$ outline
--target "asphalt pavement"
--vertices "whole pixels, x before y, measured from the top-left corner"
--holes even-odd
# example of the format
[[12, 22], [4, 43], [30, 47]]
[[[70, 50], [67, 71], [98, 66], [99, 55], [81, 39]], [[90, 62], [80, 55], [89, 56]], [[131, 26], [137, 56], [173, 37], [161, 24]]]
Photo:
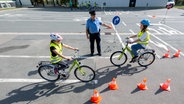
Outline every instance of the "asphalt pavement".
[[[183, 73], [183, 65], [184, 53], [183, 55], [184, 45], [183, 41], [184, 39], [184, 11], [180, 9], [176, 9], [154, 8], [150, 9], [146, 8], [139, 9], [123, 8], [115, 10], [97, 11], [97, 17], [107, 24], [111, 23], [114, 16], [118, 15], [121, 19], [119, 24], [115, 26], [116, 32], [112, 29], [107, 29], [101, 26], [102, 50], [102, 56], [96, 55], [90, 58], [89, 42], [86, 38], [85, 33], [85, 25], [86, 21], [89, 17], [88, 11], [75, 10], [71, 12], [69, 9], [53, 8], [19, 8], [21, 9], [0, 11], [0, 61], [1, 65], [0, 70], [0, 104], [65, 104], [91, 104], [90, 99], [93, 94], [93, 90], [97, 89], [102, 97], [101, 104], [136, 104], [140, 103], [145, 104], [183, 104], [184, 83], [182, 83], [184, 78]], [[72, 73], [69, 79], [65, 81], [58, 81], [55, 83], [50, 83], [42, 79], [37, 72], [36, 64], [40, 61], [49, 60], [49, 34], [53, 32], [60, 33], [64, 39], [63, 43], [76, 47], [80, 49], [79, 55], [84, 58], [80, 62], [91, 67], [96, 71], [96, 77], [94, 81], [87, 83], [79, 82]], [[156, 51], [156, 59], [154, 63], [147, 67], [141, 67], [136, 63], [129, 63], [131, 58], [128, 54], [128, 60], [126, 64], [120, 67], [116, 67], [111, 64], [109, 60], [110, 55], [114, 52], [122, 49], [119, 38], [117, 38], [117, 33], [121, 38], [122, 42], [124, 42], [126, 37], [136, 33], [139, 31], [139, 22], [145, 18], [151, 20], [151, 26], [148, 28], [151, 35], [151, 40], [148, 47]], [[160, 83], [164, 83], [167, 79], [171, 79], [170, 86], [172, 91], [164, 91], [160, 89]], [[137, 88], [137, 84], [141, 82], [144, 78], [148, 78], [146, 84], [149, 90], [142, 91]], [[109, 90], [107, 84], [111, 82], [112, 78], [116, 78], [116, 82], [119, 88], [118, 90]], [[65, 48], [63, 54], [67, 56], [72, 56], [74, 52]], [[179, 50], [181, 50], [180, 57], [175, 58], [171, 57]], [[164, 54], [169, 51], [170, 58], [162, 58]]]

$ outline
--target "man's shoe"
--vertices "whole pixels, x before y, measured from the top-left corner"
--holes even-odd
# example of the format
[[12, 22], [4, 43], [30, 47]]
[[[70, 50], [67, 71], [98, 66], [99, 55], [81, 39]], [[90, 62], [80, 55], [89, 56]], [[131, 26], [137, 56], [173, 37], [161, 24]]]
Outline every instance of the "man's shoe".
[[97, 54], [100, 56], [103, 54], [99, 53]]
[[92, 56], [95, 54], [91, 53], [91, 57]]

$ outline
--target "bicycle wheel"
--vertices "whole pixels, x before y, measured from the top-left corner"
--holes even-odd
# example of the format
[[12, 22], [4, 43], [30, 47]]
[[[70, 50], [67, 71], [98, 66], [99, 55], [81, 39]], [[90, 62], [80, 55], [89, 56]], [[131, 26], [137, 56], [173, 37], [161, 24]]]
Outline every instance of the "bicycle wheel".
[[138, 64], [141, 66], [145, 67], [150, 65], [154, 62], [155, 58], [155, 54], [151, 52], [146, 52], [142, 54], [141, 54], [138, 59]]
[[122, 51], [117, 51], [113, 53], [110, 57], [110, 61], [113, 65], [118, 66], [120, 66], [126, 63], [127, 59], [127, 55], [125, 54], [126, 53], [122, 54]]
[[87, 82], [92, 81], [95, 77], [95, 72], [91, 67], [83, 65], [84, 66], [80, 66], [80, 68], [77, 67], [74, 72], [75, 77], [79, 80], [83, 82]]
[[42, 65], [44, 66], [40, 66], [38, 70], [39, 75], [44, 79], [48, 81], [52, 81], [50, 82], [57, 81], [60, 77], [60, 75], [59, 74], [55, 74], [54, 69], [54, 67], [50, 65]]

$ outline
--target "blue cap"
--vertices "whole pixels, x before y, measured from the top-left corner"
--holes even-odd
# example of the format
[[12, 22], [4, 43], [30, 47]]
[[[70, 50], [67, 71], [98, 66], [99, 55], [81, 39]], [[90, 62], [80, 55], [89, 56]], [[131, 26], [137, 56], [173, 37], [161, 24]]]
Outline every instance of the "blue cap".
[[146, 19], [143, 19], [141, 22], [142, 25], [150, 26], [150, 21]]

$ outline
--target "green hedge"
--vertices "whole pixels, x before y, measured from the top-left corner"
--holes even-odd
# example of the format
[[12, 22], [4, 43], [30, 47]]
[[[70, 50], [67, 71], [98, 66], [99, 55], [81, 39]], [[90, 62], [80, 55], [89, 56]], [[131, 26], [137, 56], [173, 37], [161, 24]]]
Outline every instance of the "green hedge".
[[176, 0], [176, 5], [184, 5], [184, 0]]

